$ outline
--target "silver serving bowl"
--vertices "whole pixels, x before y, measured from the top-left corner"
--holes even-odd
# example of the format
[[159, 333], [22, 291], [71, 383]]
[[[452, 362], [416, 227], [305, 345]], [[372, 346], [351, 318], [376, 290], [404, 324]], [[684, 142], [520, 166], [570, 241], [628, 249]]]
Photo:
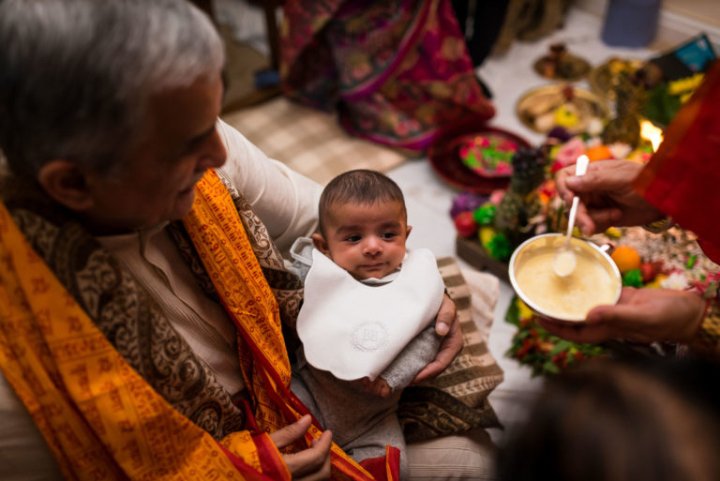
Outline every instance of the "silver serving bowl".
[[[514, 252], [509, 262], [509, 276], [512, 287], [525, 304], [538, 314], [544, 317], [571, 322], [583, 322], [588, 311], [595, 305], [617, 303], [620, 297], [622, 288], [622, 278], [616, 265], [606, 252], [606, 246], [602, 247], [588, 241], [576, 238], [571, 239], [570, 247], [578, 258], [584, 257], [584, 264], [592, 267], [594, 273], [589, 276], [578, 271], [567, 279], [557, 278], [552, 271], [552, 258], [565, 241], [564, 234], [553, 233], [536, 236], [522, 243]], [[543, 282], [542, 286], [531, 287], [527, 279], [518, 281], [518, 276], [534, 258], [533, 266], [537, 264], [539, 256], [544, 256], [551, 260], [547, 263], [547, 272], [541, 271], [542, 277], [533, 278], [532, 283]], [[605, 287], [606, 297], [592, 305], [594, 294], [602, 291], [599, 287]], [[556, 305], [573, 306], [571, 307], [551, 309]], [[573, 299], [578, 299], [578, 304], [573, 304]], [[585, 310], [582, 305], [590, 303]]]

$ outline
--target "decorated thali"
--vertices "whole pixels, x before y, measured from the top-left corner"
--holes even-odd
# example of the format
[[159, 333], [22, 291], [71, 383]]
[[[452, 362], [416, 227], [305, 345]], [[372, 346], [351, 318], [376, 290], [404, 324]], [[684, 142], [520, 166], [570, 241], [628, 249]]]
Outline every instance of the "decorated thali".
[[480, 126], [473, 124], [464, 124], [445, 130], [428, 152], [430, 163], [437, 174], [446, 182], [456, 188], [471, 192], [486, 194], [498, 189], [507, 188], [512, 172], [510, 162], [512, 155], [517, 149], [529, 147], [529, 143], [518, 135], [503, 129], [487, 126]]
[[555, 127], [562, 127], [572, 134], [583, 132], [593, 132], [596, 128], [600, 130], [608, 114], [607, 102], [590, 91], [564, 84], [552, 84], [533, 89], [525, 93], [516, 103], [516, 114], [522, 123], [531, 130], [541, 133], [547, 133]]

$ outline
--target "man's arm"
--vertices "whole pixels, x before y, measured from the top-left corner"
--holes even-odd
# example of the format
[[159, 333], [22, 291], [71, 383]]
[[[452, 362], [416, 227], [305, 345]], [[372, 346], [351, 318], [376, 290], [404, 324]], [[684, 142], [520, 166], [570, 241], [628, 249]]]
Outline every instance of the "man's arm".
[[293, 241], [298, 237], [311, 235], [317, 224], [317, 207], [322, 187], [314, 181], [294, 171], [278, 161], [269, 158], [239, 132], [219, 119], [217, 127], [227, 150], [227, 162], [220, 170], [230, 179], [235, 187], [251, 205], [254, 211], [267, 227], [271, 237], [285, 255]]

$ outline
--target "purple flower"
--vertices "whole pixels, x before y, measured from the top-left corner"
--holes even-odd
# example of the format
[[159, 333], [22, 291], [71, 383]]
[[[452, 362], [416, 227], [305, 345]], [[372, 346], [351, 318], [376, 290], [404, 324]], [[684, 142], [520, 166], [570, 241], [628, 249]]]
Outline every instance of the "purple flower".
[[468, 192], [464, 192], [457, 195], [453, 200], [449, 215], [454, 219], [460, 212], [473, 211], [488, 200], [489, 197]]
[[573, 135], [565, 128], [560, 126], [556, 126], [550, 130], [547, 134], [547, 138], [553, 138], [557, 139], [562, 142], [567, 142]]

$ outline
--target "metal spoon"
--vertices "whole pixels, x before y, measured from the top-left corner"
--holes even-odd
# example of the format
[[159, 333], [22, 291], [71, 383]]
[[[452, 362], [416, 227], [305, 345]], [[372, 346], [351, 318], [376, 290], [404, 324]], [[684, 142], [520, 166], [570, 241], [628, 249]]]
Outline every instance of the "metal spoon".
[[[574, 252], [570, 248], [570, 244], [579, 202], [579, 197], [574, 195], [568, 219], [568, 225], [565, 239], [562, 245], [558, 250], [553, 260], [553, 270], [556, 275], [563, 278], [569, 276], [575, 270], [576, 264], [576, 258]], [[575, 176], [581, 176], [585, 174], [589, 163], [589, 158], [585, 155], [580, 155], [576, 161]]]

